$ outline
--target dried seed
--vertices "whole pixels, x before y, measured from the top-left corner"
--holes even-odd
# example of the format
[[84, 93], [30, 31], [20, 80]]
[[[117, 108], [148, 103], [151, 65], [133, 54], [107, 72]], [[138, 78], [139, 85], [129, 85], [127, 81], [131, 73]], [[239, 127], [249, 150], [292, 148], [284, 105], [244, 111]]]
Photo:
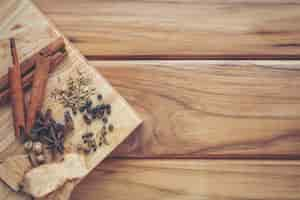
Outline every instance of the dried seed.
[[103, 117], [102, 120], [105, 125], [108, 121], [107, 117]]
[[98, 93], [97, 98], [99, 101], [102, 100], [103, 97], [100, 93], [99, 95]]
[[87, 115], [85, 114], [84, 113], [83, 118], [86, 124], [90, 125], [92, 121], [91, 122], [91, 118]]
[[64, 118], [65, 124], [66, 128], [65, 126], [66, 131], [70, 131], [74, 129], [74, 125], [73, 118], [72, 119], [71, 115], [69, 111], [66, 111], [64, 114]]
[[82, 136], [83, 140], [85, 138], [90, 138], [94, 136], [94, 133], [93, 132], [90, 132], [86, 133], [83, 135]]
[[111, 124], [109, 124], [108, 129], [111, 133], [114, 129], [114, 126]]

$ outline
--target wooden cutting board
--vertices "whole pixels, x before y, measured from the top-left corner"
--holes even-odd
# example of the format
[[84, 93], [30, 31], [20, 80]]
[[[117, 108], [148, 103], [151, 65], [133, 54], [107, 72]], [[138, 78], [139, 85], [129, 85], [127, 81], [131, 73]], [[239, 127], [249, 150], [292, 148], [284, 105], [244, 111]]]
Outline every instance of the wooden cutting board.
[[[69, 76], [76, 76], [77, 71], [79, 70], [87, 74], [92, 79], [92, 83], [96, 91], [104, 95], [104, 102], [112, 104], [112, 112], [110, 120], [115, 126], [114, 132], [108, 138], [109, 145], [99, 148], [96, 152], [85, 157], [87, 166], [90, 171], [96, 166], [119, 144], [139, 125], [142, 121], [126, 102], [112, 87], [93, 67], [89, 66], [83, 56], [65, 39], [68, 56], [63, 62], [51, 75], [48, 80], [46, 99], [43, 106], [53, 108], [53, 114], [56, 119], [62, 119], [64, 110], [62, 106], [51, 99], [50, 95], [54, 88], [58, 88], [64, 85]], [[0, 0], [0, 77], [7, 73], [7, 69], [11, 64], [11, 58], [8, 39], [13, 36], [16, 40], [20, 62], [29, 57], [62, 35], [56, 28], [39, 10], [30, 0]], [[22, 154], [23, 148], [14, 136], [13, 124], [11, 110], [11, 106], [8, 104], [0, 107], [0, 126], [1, 130], [0, 139], [0, 160], [3, 160], [13, 155]], [[75, 130], [72, 136], [67, 142], [71, 144], [77, 142], [86, 129], [81, 117], [77, 115], [74, 119], [75, 121]], [[62, 189], [51, 194], [48, 198], [55, 199], [68, 199], [69, 195], [73, 188], [80, 180], [72, 182], [68, 182]], [[4, 184], [0, 181], [0, 200], [9, 199], [26, 199], [27, 197], [14, 193]], [[90, 131], [96, 130], [97, 126], [91, 125]]]

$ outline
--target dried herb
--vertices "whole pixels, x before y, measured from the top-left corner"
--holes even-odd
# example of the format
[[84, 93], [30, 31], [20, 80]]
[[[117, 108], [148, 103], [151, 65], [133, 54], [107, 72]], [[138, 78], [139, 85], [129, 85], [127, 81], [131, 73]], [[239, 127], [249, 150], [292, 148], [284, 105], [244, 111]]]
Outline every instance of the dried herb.
[[77, 75], [74, 77], [70, 77], [67, 81], [66, 87], [63, 89], [55, 89], [51, 94], [51, 96], [66, 108], [71, 108], [73, 112], [73, 114], [76, 114], [79, 109], [84, 106], [86, 106], [87, 101], [88, 102], [92, 102], [90, 100], [91, 96], [95, 94], [95, 88], [91, 88], [90, 85], [91, 79], [88, 77], [83, 73], [79, 71], [77, 71]]

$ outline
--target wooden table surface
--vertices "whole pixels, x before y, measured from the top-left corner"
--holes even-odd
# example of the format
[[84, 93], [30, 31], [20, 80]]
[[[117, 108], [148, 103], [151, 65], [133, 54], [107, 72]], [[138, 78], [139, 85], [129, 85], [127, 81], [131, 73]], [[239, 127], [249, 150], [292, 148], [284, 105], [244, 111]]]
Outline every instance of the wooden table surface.
[[96, 200], [100, 199], [123, 200], [131, 199], [150, 200], [175, 200], [224, 199], [228, 200], [245, 199], [249, 200], [268, 199], [300, 199], [300, 22], [300, 1], [296, 0], [201, 0], [95, 0], [91, 1], [79, 0], [34, 0], [37, 5], [80, 50], [90, 61], [133, 106], [146, 122], [102, 164], [95, 169], [75, 190], [71, 200]]

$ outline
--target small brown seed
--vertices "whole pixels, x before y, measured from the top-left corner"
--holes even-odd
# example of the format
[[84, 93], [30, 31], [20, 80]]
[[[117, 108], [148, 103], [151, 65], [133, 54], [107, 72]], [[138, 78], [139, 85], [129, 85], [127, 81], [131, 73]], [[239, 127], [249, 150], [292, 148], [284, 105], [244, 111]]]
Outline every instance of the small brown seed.
[[84, 120], [86, 124], [90, 125], [92, 121], [90, 117], [88, 115], [84, 114], [83, 117]]
[[111, 133], [114, 129], [114, 126], [111, 124], [109, 124], [108, 129]]
[[102, 100], [103, 96], [100, 94], [98, 94], [97, 98], [98, 100]]
[[83, 140], [84, 139], [87, 139], [94, 136], [94, 133], [92, 132], [88, 132], [82, 135]]
[[102, 120], [105, 125], [108, 121], [107, 117], [103, 117]]

